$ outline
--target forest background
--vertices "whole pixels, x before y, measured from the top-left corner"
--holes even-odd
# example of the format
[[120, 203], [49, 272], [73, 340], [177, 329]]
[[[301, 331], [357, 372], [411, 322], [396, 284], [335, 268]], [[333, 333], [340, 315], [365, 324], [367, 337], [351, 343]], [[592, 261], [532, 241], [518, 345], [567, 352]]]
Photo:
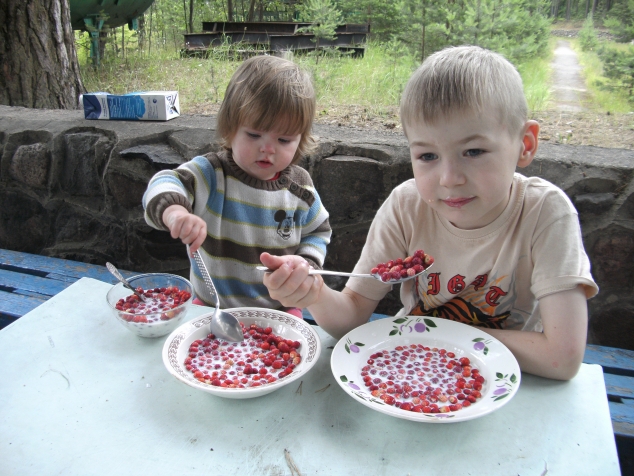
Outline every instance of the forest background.
[[[220, 104], [229, 78], [252, 46], [226, 43], [209, 51], [205, 56], [189, 57], [183, 54], [185, 33], [201, 32], [203, 21], [311, 21], [316, 36], [334, 34], [334, 25], [346, 23], [368, 23], [371, 28], [364, 56], [359, 58], [327, 48], [309, 54], [295, 55], [293, 59], [312, 72], [318, 96], [318, 122], [373, 130], [387, 134], [401, 134], [397, 103], [407, 79], [424, 58], [449, 45], [476, 44], [503, 54], [516, 65], [522, 76], [532, 116], [542, 123], [541, 139], [562, 143], [634, 149], [634, 0], [290, 0], [156, 0], [139, 19], [139, 28], [133, 32], [124, 27], [105, 30], [99, 66], [90, 57], [89, 34], [76, 32], [76, 44], [83, 81], [87, 91], [105, 91], [116, 94], [142, 90], [179, 90], [183, 114], [215, 114]], [[552, 53], [557, 41], [552, 32], [566, 35], [579, 57], [587, 87], [582, 112], [559, 111], [550, 90]]]

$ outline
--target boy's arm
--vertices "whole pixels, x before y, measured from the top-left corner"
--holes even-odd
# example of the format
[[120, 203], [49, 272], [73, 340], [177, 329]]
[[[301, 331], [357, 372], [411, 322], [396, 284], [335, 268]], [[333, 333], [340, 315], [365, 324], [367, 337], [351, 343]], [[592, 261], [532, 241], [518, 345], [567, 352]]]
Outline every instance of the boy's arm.
[[365, 297], [347, 288], [340, 292], [328, 288], [319, 275], [308, 276], [309, 266], [302, 258], [295, 256], [273, 256], [264, 252], [261, 256], [262, 263], [270, 269], [276, 269], [271, 273], [266, 273], [263, 280], [269, 291], [271, 297], [281, 302], [286, 307], [307, 307], [316, 322], [328, 333], [336, 338], [340, 338], [354, 328], [367, 322], [379, 302]]
[[559, 292], [545, 296], [539, 300], [543, 329], [543, 333], [509, 330], [490, 329], [480, 328], [485, 332], [489, 333], [507, 346], [517, 359], [522, 371], [544, 377], [562, 380], [569, 380], [577, 374], [583, 359], [586, 343], [588, 317], [586, 295], [581, 285], [573, 289]]

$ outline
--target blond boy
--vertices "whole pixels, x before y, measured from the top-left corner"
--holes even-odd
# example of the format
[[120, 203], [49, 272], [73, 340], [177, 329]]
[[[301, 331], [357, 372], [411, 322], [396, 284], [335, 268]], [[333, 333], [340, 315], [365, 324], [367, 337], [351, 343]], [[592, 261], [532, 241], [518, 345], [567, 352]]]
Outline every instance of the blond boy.
[[[577, 213], [567, 196], [559, 188], [537, 177], [527, 178], [514, 171], [529, 165], [537, 152], [539, 124], [529, 119], [521, 79], [515, 68], [502, 56], [478, 47], [469, 46], [444, 49], [428, 58], [408, 82], [401, 101], [401, 120], [410, 148], [414, 179], [397, 186], [376, 214], [355, 272], [367, 273], [375, 264], [411, 254], [419, 247], [436, 259], [426, 279], [407, 282], [401, 286], [402, 314], [429, 315], [452, 319], [478, 326], [504, 343], [515, 355], [523, 371], [555, 379], [570, 379], [577, 373], [584, 354], [587, 328], [587, 300], [599, 291], [590, 273], [590, 264], [583, 247]], [[274, 271], [263, 279], [271, 295], [286, 305], [307, 307], [320, 326], [337, 338], [366, 322], [390, 287], [370, 280], [350, 279], [342, 293], [327, 288], [319, 277], [307, 276], [308, 265], [300, 259], [262, 255], [262, 262]]]

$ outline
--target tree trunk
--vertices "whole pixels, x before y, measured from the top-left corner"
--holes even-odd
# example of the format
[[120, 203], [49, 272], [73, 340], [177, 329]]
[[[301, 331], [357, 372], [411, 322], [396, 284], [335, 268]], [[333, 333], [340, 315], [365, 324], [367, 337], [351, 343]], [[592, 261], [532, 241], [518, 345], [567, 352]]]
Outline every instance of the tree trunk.
[[188, 24], [187, 11], [186, 0], [183, 0], [184, 21], [185, 25], [185, 29], [186, 33], [192, 33], [189, 31]]
[[190, 0], [189, 9], [189, 33], [193, 33], [194, 31], [193, 25], [194, 9], [194, 0]]
[[247, 16], [247, 22], [252, 22], [254, 17], [255, 4], [256, 0], [250, 0], [249, 8]]
[[227, 12], [228, 20], [229, 22], [233, 22], [233, 5], [232, 0], [227, 0]]
[[566, 9], [566, 21], [570, 21], [571, 15], [571, 1], [573, 0], [567, 0]]
[[74, 33], [71, 26], [68, 0], [1, 0], [0, 8], [0, 104], [33, 108], [64, 109], [77, 109], [79, 95], [85, 91], [81, 79], [74, 41]]

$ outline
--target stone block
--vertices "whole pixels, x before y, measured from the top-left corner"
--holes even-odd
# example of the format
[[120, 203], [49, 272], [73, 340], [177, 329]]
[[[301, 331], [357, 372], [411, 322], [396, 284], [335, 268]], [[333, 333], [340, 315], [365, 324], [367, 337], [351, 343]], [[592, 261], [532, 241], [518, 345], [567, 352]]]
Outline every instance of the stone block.
[[7, 249], [34, 253], [38, 253], [51, 239], [51, 229], [49, 211], [35, 199], [25, 193], [17, 191], [0, 191], [0, 237], [0, 247]]
[[330, 215], [330, 221], [332, 225], [357, 223], [370, 220], [374, 217], [385, 194], [383, 179], [383, 172], [384, 166], [379, 162], [369, 158], [344, 156], [333, 156], [321, 160], [314, 176], [314, 183], [325, 207]]
[[105, 258], [120, 262], [126, 261], [128, 253], [125, 226], [115, 218], [107, 215], [100, 215], [76, 205], [70, 204], [65, 204], [60, 207], [54, 222], [54, 248], [62, 250], [66, 253], [77, 253], [90, 258], [91, 263], [102, 261], [101, 265], [105, 263]]
[[59, 180], [59, 184], [62, 190], [70, 195], [81, 196], [101, 196], [105, 193], [101, 178], [114, 144], [112, 138], [105, 134], [88, 131], [69, 133], [64, 136], [64, 152]]
[[333, 232], [331, 242], [328, 247], [325, 264], [325, 268], [338, 271], [351, 272], [359, 258], [367, 236], [371, 221], [348, 226], [343, 226], [333, 227]]
[[47, 144], [39, 143], [22, 145], [17, 148], [10, 161], [9, 171], [11, 178], [29, 187], [37, 189], [46, 189], [48, 181], [51, 158], [51, 154]]
[[[170, 134], [168, 140], [169, 145], [175, 149], [181, 156], [188, 160], [198, 155], [204, 155], [210, 152], [219, 150], [220, 148], [216, 141], [215, 132], [203, 129], [191, 129], [187, 128], [185, 129], [177, 130]], [[215, 120], [213, 125], [215, 128]]]
[[587, 250], [592, 259], [593, 275], [602, 290], [607, 293], [611, 290], [631, 289], [634, 276], [634, 235], [631, 230], [627, 230], [617, 226], [613, 226], [608, 229], [602, 231], [591, 249]]
[[134, 159], [138, 158], [144, 160], [153, 166], [156, 170], [173, 169], [181, 165], [187, 161], [184, 157], [170, 146], [166, 144], [147, 144], [136, 146], [123, 150], [119, 153], [120, 157], [128, 159]]

